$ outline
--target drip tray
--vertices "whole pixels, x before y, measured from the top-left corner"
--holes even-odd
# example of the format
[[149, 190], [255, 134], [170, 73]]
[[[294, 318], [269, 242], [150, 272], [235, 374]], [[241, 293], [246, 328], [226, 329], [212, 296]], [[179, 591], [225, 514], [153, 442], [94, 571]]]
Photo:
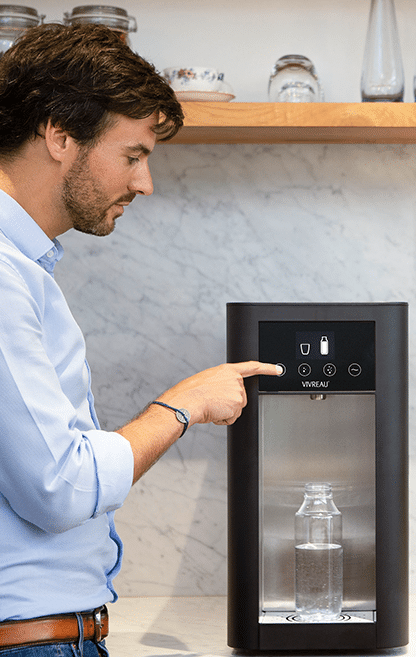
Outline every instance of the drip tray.
[[[344, 610], [338, 620], [322, 621], [318, 624], [335, 624], [348, 622], [349, 623], [374, 623], [376, 620], [376, 613], [374, 610], [368, 611]], [[282, 612], [271, 610], [273, 611], [263, 611], [259, 618], [259, 624], [285, 624], [294, 623], [305, 624], [304, 621], [299, 620], [294, 611], [280, 611]]]

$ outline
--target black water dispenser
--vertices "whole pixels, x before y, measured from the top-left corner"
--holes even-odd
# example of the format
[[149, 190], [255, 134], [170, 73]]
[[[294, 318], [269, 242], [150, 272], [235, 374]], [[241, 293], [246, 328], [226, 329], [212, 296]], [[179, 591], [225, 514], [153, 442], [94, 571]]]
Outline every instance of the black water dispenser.
[[314, 304], [310, 303], [232, 303], [227, 306], [227, 356], [229, 362], [253, 360], [282, 364], [283, 373], [280, 377], [262, 376], [246, 380], [248, 402], [241, 417], [228, 430], [228, 644], [236, 649], [252, 651], [373, 650], [405, 646], [408, 642], [408, 405], [407, 303]]

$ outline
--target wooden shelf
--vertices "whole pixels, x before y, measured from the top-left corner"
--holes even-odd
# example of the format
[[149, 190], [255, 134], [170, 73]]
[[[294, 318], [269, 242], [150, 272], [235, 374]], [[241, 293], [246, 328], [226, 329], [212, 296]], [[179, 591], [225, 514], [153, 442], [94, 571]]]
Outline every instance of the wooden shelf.
[[185, 116], [185, 125], [176, 137], [170, 143], [185, 144], [282, 143], [416, 143], [416, 103], [258, 103], [186, 102], [183, 105]]

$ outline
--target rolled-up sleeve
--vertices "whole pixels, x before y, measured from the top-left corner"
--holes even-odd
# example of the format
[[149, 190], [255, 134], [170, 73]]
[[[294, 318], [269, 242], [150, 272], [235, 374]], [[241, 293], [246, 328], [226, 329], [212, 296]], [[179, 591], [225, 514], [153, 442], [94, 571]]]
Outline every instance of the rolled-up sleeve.
[[89, 377], [85, 357], [85, 344], [80, 330], [70, 312], [59, 288], [51, 276], [36, 263], [21, 258], [20, 267], [3, 256], [0, 262], [0, 388], [2, 399], [0, 422], [1, 455], [0, 462], [0, 491], [11, 507], [20, 517], [47, 532], [59, 533], [82, 524], [89, 519], [116, 509], [122, 505], [132, 485], [133, 471], [133, 456], [129, 442], [118, 433], [102, 431], [95, 426], [89, 407]]

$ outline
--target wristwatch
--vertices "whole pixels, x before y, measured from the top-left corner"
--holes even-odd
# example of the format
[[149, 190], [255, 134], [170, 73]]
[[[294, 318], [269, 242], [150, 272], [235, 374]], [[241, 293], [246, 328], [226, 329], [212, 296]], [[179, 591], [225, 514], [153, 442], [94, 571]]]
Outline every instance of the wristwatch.
[[152, 401], [151, 404], [156, 404], [164, 407], [175, 412], [176, 417], [178, 421], [182, 423], [184, 427], [180, 437], [182, 437], [188, 427], [191, 416], [190, 412], [187, 409], [183, 408], [178, 409], [171, 406], [163, 402], [159, 401]]

